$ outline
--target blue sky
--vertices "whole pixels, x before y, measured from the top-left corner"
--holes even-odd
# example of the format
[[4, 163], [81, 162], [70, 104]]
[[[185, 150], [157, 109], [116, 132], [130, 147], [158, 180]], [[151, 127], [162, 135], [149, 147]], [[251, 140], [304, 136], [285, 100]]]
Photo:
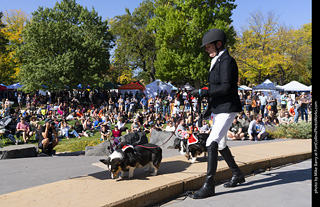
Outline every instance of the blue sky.
[[[298, 28], [303, 24], [311, 22], [311, 0], [236, 0], [235, 2], [238, 6], [233, 12], [232, 18], [234, 27], [239, 30], [241, 26], [246, 25], [247, 20], [250, 16], [250, 14], [260, 8], [265, 13], [272, 10], [278, 15], [281, 23]], [[124, 14], [126, 7], [133, 11], [143, 0], [77, 0], [78, 3], [91, 9], [93, 6], [103, 18], [111, 18], [117, 15]], [[40, 6], [49, 7], [53, 7], [56, 1], [57, 0], [0, 0], [0, 11], [3, 11], [11, 9], [20, 9], [30, 14]]]

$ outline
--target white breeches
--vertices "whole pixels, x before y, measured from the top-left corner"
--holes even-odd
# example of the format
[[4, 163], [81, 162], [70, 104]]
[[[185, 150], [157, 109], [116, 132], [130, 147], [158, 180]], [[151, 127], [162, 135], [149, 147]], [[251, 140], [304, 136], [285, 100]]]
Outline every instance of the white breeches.
[[213, 123], [211, 131], [207, 140], [206, 145], [207, 147], [214, 141], [218, 143], [218, 150], [222, 150], [226, 147], [227, 139], [227, 132], [231, 126], [233, 121], [237, 114], [237, 112], [232, 112], [234, 113], [227, 113], [213, 114]]

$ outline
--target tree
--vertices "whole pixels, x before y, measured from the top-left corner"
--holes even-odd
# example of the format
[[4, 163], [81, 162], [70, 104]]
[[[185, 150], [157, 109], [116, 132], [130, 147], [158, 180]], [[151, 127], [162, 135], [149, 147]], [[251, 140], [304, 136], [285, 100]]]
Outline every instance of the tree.
[[18, 59], [16, 55], [17, 50], [23, 41], [22, 35], [22, 31], [29, 17], [26, 13], [20, 10], [9, 10], [4, 12], [4, 24], [6, 25], [3, 29], [3, 33], [6, 37], [9, 43], [5, 45], [5, 53], [0, 57], [1, 67], [3, 70], [1, 78], [5, 79], [1, 82], [8, 84], [12, 84], [17, 81], [17, 75], [19, 71]]
[[11, 75], [11, 74], [7, 72], [10, 71], [10, 63], [9, 65], [7, 59], [8, 55], [8, 52], [7, 47], [9, 42], [8, 38], [4, 32], [4, 29], [6, 26], [3, 21], [3, 12], [0, 12], [0, 75], [0, 83], [6, 84], [10, 84], [7, 81]]
[[122, 71], [130, 71], [135, 70], [142, 69], [142, 73], [149, 77], [151, 83], [155, 80], [155, 72], [154, 65], [156, 49], [155, 46], [155, 38], [153, 32], [147, 30], [148, 20], [153, 17], [154, 7], [152, 0], [145, 0], [137, 7], [132, 14], [127, 8], [126, 10], [126, 14], [114, 17], [110, 22], [112, 35], [113, 34], [116, 38], [115, 44], [116, 46], [114, 53], [113, 61], [113, 65], [118, 68]]
[[176, 0], [155, 0], [155, 15], [149, 22], [149, 28], [155, 31], [157, 51], [157, 58], [155, 62], [156, 76], [163, 80], [179, 83], [192, 82], [196, 82], [196, 87], [200, 87], [200, 83], [205, 83], [208, 73], [208, 68], [210, 64], [209, 56], [205, 53], [203, 48], [200, 49], [202, 37], [207, 30], [214, 28], [218, 28], [225, 31], [228, 39], [227, 46], [233, 46], [235, 39], [235, 32], [233, 27], [231, 26], [232, 20], [231, 21], [232, 10], [236, 8], [233, 0], [210, 1], [204, 0], [192, 0], [188, 1]]
[[269, 63], [271, 58], [270, 54], [272, 53], [272, 36], [276, 33], [277, 29], [277, 18], [274, 13], [270, 12], [266, 18], [260, 9], [256, 13], [250, 13], [251, 17], [248, 22], [249, 22], [248, 26], [243, 26], [241, 36], [238, 36], [237, 40], [236, 49], [234, 55], [239, 64], [241, 80], [247, 80], [252, 83], [259, 83], [263, 82], [270, 73], [269, 67]]
[[62, 89], [66, 87], [75, 88], [79, 84], [96, 86], [102, 85], [109, 68], [109, 51], [111, 47], [110, 43], [112, 39], [108, 26], [108, 22], [103, 20], [94, 9], [90, 11], [75, 2], [75, 0], [64, 0], [59, 3], [58, 1], [53, 8], [47, 8], [39, 7], [36, 11], [32, 13], [32, 20], [28, 22], [23, 33], [24, 41], [19, 51], [19, 56], [21, 59], [21, 67], [19, 77], [23, 85], [24, 83], [23, 91], [29, 91], [44, 88], [48, 90]]
[[311, 73], [308, 69], [307, 63], [311, 54], [311, 45], [307, 43], [308, 41], [306, 38], [311, 36], [311, 30], [305, 28], [311, 28], [311, 24], [306, 24], [301, 28], [296, 30], [285, 26], [280, 26], [276, 35], [273, 42], [273, 49], [269, 65], [271, 75], [275, 77], [273, 81], [277, 81], [281, 86], [293, 80], [297, 80], [308, 85], [310, 84]]
[[238, 62], [240, 76], [242, 84], [259, 84], [267, 78], [282, 85], [293, 80], [298, 80], [308, 85], [311, 75], [312, 74], [308, 70], [308, 59], [311, 53], [311, 44], [306, 43], [311, 41], [311, 24], [300, 29], [296, 30], [279, 23], [278, 19], [274, 12], [270, 12], [265, 15], [259, 10], [253, 13], [252, 13], [247, 25], [243, 27], [241, 32], [237, 37], [235, 48], [232, 52], [235, 58]]
[[0, 12], [0, 54], [3, 54], [6, 50], [6, 46], [8, 43], [8, 39], [5, 34], [4, 31], [5, 26], [6, 26], [4, 22], [3, 21], [3, 12]]
[[7, 62], [6, 59], [8, 55], [7, 46], [9, 42], [9, 41], [7, 37], [4, 32], [4, 29], [6, 25], [3, 22], [3, 12], [0, 12], [0, 75], [0, 82], [6, 84], [6, 81], [8, 78], [7, 72], [9, 67]]

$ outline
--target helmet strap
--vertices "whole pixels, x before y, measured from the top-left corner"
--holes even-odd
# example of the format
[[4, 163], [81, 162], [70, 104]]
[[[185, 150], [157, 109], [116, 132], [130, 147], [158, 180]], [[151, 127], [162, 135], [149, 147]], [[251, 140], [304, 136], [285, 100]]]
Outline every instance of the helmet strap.
[[213, 58], [219, 55], [220, 52], [223, 47], [223, 42], [222, 44], [218, 49], [217, 45], [217, 41], [212, 43], [216, 46], [215, 47], [217, 52], [215, 56], [213, 57], [211, 58]]

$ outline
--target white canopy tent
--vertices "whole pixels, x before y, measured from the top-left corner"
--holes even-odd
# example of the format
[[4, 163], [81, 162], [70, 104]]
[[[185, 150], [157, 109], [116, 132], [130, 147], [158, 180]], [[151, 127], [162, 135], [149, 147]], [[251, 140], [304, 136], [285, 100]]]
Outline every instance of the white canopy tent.
[[188, 82], [180, 89], [189, 91], [194, 89], [194, 87], [192, 87]]
[[244, 90], [251, 90], [253, 89], [245, 85], [241, 85], [240, 88], [242, 88]]
[[20, 88], [24, 85], [19, 84], [19, 82], [8, 86], [7, 85], [7, 89], [11, 89], [15, 90]]
[[172, 88], [173, 87], [166, 83], [165, 83], [158, 79], [157, 80], [145, 86], [146, 90], [145, 91], [146, 96], [149, 97], [153, 97], [153, 98], [158, 95], [159, 95], [161, 91], [167, 91], [169, 93], [171, 92]]
[[268, 96], [268, 92], [269, 94], [270, 92], [276, 97], [280, 96], [279, 95], [279, 90], [283, 90], [278, 86], [274, 86], [276, 85], [268, 79], [267, 78], [264, 82], [252, 88], [254, 92], [255, 91], [258, 91], [262, 93], [264, 93], [264, 95]]
[[291, 82], [285, 85], [281, 86], [281, 88], [285, 91], [310, 91], [311, 89], [311, 88], [303, 84], [298, 82], [299, 81], [291, 81]]
[[279, 91], [280, 88], [276, 86], [275, 85], [275, 84], [268, 79], [267, 78], [264, 82], [254, 87], [253, 86], [253, 90], [258, 91], [263, 91], [276, 90], [278, 89]]
[[178, 88], [174, 86], [171, 82], [166, 83], [172, 87], [171, 90], [176, 91], [178, 90]]

